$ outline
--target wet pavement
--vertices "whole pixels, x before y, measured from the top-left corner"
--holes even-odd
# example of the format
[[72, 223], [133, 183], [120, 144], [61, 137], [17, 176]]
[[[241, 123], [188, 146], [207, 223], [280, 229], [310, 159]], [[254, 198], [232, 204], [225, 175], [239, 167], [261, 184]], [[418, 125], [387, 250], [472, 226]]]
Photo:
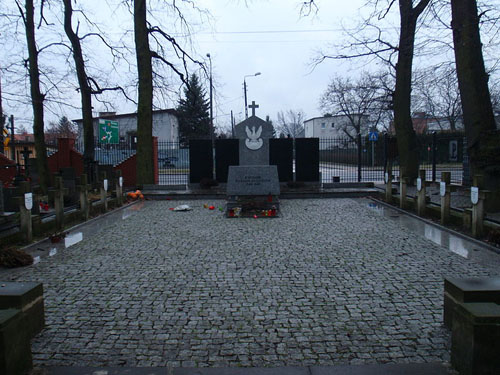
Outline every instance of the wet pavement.
[[473, 260], [483, 265], [496, 264], [500, 270], [500, 249], [488, 245], [479, 241], [467, 237], [431, 222], [413, 216], [392, 208], [387, 205], [366, 199], [366, 203], [369, 208], [381, 215], [392, 220], [422, 236], [438, 245], [442, 248], [454, 253], [464, 258]]
[[[449, 359], [449, 332], [443, 328], [443, 277], [477, 277], [498, 275], [500, 258], [498, 254], [446, 235], [424, 225], [419, 233], [417, 223], [392, 210], [380, 207], [365, 199], [282, 200], [282, 217], [276, 220], [226, 219], [221, 211], [202, 208], [205, 202], [221, 208], [225, 202], [221, 200], [199, 201], [149, 202], [113, 213], [106, 221], [97, 220], [85, 230], [74, 229], [60, 246], [52, 257], [42, 257], [36, 265], [7, 272], [12, 280], [43, 282], [47, 326], [33, 341], [33, 357], [37, 366], [109, 366], [186, 368], [193, 367], [266, 367], [430, 363], [446, 363]], [[194, 209], [188, 212], [174, 212], [169, 209], [186, 203]]]
[[[99, 232], [120, 219], [124, 220], [130, 217], [135, 213], [141, 210], [144, 206], [145, 202], [134, 202], [124, 206], [117, 210], [115, 210], [75, 226], [65, 231], [66, 235], [56, 242], [52, 242], [49, 238], [45, 239], [22, 248], [22, 250], [32, 255], [34, 259], [34, 264], [39, 263], [43, 258], [52, 257], [66, 250], [72, 246], [82, 241], [83, 239], [98, 235]], [[8, 269], [0, 267], [0, 277], [4, 279], [9, 278], [10, 274], [15, 273], [15, 269]]]

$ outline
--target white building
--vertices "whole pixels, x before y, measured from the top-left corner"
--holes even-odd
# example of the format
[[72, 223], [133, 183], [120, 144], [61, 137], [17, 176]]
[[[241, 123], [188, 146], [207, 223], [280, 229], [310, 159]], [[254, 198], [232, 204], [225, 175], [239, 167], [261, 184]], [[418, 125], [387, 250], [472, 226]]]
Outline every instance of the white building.
[[[93, 119], [94, 134], [97, 138], [99, 135], [99, 120], [107, 120], [118, 122], [120, 143], [125, 142], [129, 144], [135, 144], [137, 135], [137, 113], [117, 114], [114, 112], [101, 112], [98, 117]], [[153, 110], [153, 136], [158, 137], [158, 142], [178, 142], [179, 138], [179, 131], [178, 120], [174, 109], [166, 109], [162, 110]], [[82, 119], [72, 120], [78, 125], [78, 140], [83, 141], [83, 132]]]
[[[334, 115], [336, 116], [316, 117], [304, 121], [305, 137], [307, 138], [332, 139], [338, 139], [342, 138], [349, 139], [355, 139], [357, 132], [350, 119], [345, 115]], [[365, 115], [354, 115], [356, 124], [359, 120], [361, 135], [363, 136], [368, 134], [369, 126], [369, 116]]]

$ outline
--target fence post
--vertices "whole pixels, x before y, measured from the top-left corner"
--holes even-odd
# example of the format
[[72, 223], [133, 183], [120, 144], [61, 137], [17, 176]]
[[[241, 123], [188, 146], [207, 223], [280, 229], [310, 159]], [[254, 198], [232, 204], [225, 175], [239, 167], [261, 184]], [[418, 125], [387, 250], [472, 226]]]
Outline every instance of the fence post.
[[[29, 182], [20, 182], [20, 189], [21, 195], [19, 199], [20, 211], [20, 230], [26, 242], [31, 242], [33, 238], [33, 231], [31, 213], [32, 206], [33, 202], [30, 184]], [[30, 200], [31, 196], [31, 206], [29, 206]]]
[[437, 137], [436, 132], [433, 132], [432, 139], [432, 182], [435, 182], [436, 180], [436, 157], [437, 141], [436, 143]]
[[426, 204], [426, 170], [422, 168], [419, 172], [419, 177], [417, 180], [417, 215], [420, 216], [425, 216]]
[[116, 191], [117, 205], [118, 207], [122, 206], [123, 202], [123, 179], [121, 170], [117, 170], [115, 171], [116, 181]]
[[388, 157], [388, 138], [387, 133], [384, 133], [383, 151], [384, 157], [383, 161], [384, 171], [384, 176], [387, 171]]
[[108, 192], [108, 182], [107, 175], [105, 171], [101, 171], [101, 184], [100, 188], [101, 204], [103, 205], [103, 209], [104, 213], [108, 211], [107, 190]]
[[450, 213], [451, 191], [450, 185], [451, 179], [451, 172], [441, 172], [440, 192], [441, 200], [441, 224], [444, 225], [448, 223], [450, 218]]
[[362, 151], [361, 150], [361, 135], [359, 132], [357, 135], [358, 154], [357, 158], [358, 164], [358, 182], [361, 182], [362, 173], [361, 166]]
[[56, 175], [54, 179], [55, 181], [54, 188], [49, 191], [54, 200], [54, 207], [56, 218], [56, 230], [62, 230], [64, 226], [64, 194], [67, 193], [68, 189], [64, 188], [63, 181], [62, 177]]
[[89, 185], [87, 179], [87, 175], [83, 173], [80, 177], [80, 182], [78, 186], [77, 186], [79, 191], [80, 205], [81, 216], [84, 221], [88, 220], [89, 216], [89, 208], [88, 191], [91, 185]]

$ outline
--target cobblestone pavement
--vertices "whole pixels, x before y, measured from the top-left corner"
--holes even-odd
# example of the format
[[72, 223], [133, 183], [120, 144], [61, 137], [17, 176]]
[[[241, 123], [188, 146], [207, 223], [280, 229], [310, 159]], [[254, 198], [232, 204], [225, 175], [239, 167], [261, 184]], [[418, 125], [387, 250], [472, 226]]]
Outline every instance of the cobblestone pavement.
[[[19, 281], [40, 281], [44, 283], [47, 328], [32, 342], [36, 365], [147, 366], [291, 366], [449, 361], [449, 335], [442, 326], [443, 276], [483, 276], [495, 274], [495, 265], [484, 266], [454, 254], [367, 208], [365, 204], [351, 199], [320, 199], [315, 200], [286, 200], [282, 202], [283, 217], [278, 219], [225, 219], [220, 212], [202, 208], [203, 201], [167, 202], [148, 202], [142, 211], [124, 220], [120, 220], [50, 259], [44, 259], [33, 267], [15, 271], [12, 276]], [[193, 206], [192, 212], [173, 212], [168, 209], [184, 202]], [[222, 201], [206, 202], [222, 207]]]

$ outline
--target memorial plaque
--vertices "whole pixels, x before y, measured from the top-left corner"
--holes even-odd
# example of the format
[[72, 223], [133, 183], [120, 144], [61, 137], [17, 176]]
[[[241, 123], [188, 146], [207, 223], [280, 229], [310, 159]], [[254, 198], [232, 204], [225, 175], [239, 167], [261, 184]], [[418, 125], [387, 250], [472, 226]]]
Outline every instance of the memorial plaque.
[[296, 181], [307, 182], [319, 182], [320, 178], [319, 171], [319, 138], [295, 138], [296, 155], [295, 153], [296, 160], [295, 167], [296, 177]]
[[199, 183], [203, 178], [213, 179], [213, 161], [212, 140], [189, 140], [189, 162], [190, 160], [189, 179], [189, 183]]
[[234, 165], [239, 165], [239, 139], [216, 139], [215, 142], [215, 159], [216, 177], [217, 181], [223, 183], [227, 182], [228, 176], [228, 170], [229, 166]]
[[31, 210], [33, 207], [33, 194], [31, 193], [25, 193], [24, 195], [25, 207], [27, 210]]
[[444, 197], [446, 194], [446, 182], [440, 182], [440, 196]]
[[279, 138], [275, 139], [270, 139], [270, 165], [277, 165], [278, 169], [279, 181], [284, 182], [293, 181], [293, 139], [289, 138]]
[[422, 189], [422, 180], [421, 178], [417, 178], [417, 191], [421, 191]]
[[227, 194], [231, 196], [241, 196], [258, 195], [262, 196], [269, 195], [280, 195], [280, 188], [278, 178], [278, 171], [276, 165], [268, 166], [258, 166], [230, 166], [227, 187]]
[[476, 205], [478, 203], [479, 199], [479, 188], [477, 187], [471, 187], [471, 200], [472, 204]]

